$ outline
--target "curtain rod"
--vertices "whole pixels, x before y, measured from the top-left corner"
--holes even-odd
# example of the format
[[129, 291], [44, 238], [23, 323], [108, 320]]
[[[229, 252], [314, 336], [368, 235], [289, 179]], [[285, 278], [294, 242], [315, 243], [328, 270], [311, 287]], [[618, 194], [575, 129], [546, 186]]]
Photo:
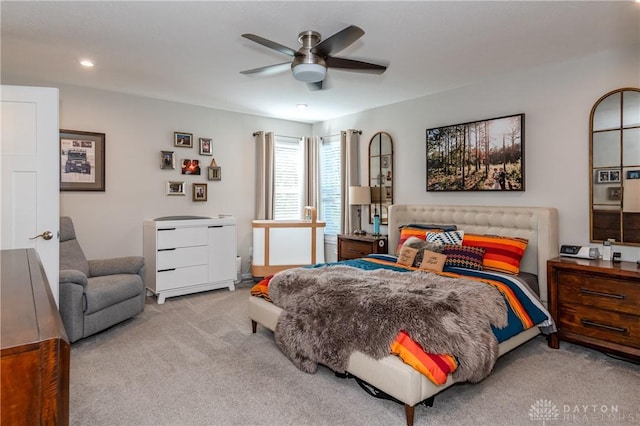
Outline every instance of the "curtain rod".
[[[274, 137], [287, 138], [289, 138], [299, 140], [303, 138], [304, 137], [296, 136], [292, 136], [284, 135], [274, 134]], [[262, 131], [257, 131], [252, 134], [253, 136], [254, 137], [263, 133], [265, 133]]]

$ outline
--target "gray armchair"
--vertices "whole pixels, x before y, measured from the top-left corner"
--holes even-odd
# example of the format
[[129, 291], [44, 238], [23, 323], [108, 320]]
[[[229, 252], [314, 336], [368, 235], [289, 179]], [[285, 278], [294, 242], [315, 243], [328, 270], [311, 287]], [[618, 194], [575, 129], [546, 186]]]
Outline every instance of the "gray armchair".
[[60, 287], [59, 308], [66, 331], [71, 342], [91, 335], [104, 330], [120, 322], [133, 317], [144, 310], [145, 297], [144, 274], [144, 258], [136, 256], [95, 260], [87, 260], [76, 238], [72, 220], [68, 217], [60, 217]]

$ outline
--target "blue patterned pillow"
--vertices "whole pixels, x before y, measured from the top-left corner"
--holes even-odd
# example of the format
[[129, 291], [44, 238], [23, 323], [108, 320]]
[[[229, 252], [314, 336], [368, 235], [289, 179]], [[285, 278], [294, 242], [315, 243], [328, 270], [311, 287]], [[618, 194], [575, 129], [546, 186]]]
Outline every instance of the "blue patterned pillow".
[[430, 242], [434, 242], [442, 244], [452, 244], [461, 245], [464, 237], [464, 231], [460, 230], [444, 232], [426, 232], [426, 241]]
[[445, 244], [443, 248], [443, 252], [446, 256], [445, 266], [464, 268], [474, 270], [483, 270], [483, 260], [485, 252], [485, 249], [479, 247], [465, 246], [453, 244]]

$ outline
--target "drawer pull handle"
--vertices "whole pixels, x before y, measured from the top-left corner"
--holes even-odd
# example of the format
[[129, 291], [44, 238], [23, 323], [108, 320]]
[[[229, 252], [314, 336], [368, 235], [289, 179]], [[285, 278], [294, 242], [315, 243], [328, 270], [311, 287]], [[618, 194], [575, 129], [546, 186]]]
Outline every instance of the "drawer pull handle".
[[177, 269], [175, 268], [167, 268], [169, 269], [164, 269], [156, 271], [159, 273], [162, 272], [174, 271]]
[[624, 328], [606, 325], [597, 323], [589, 320], [583, 319], [581, 319], [581, 323], [586, 326], [589, 326], [601, 328], [612, 331], [620, 332], [621, 333], [626, 333], [628, 328]]
[[171, 231], [176, 230], [176, 228], [159, 228], [158, 231]]
[[346, 250], [350, 253], [363, 254], [364, 254], [364, 253], [358, 250], [352, 249], [351, 249]]
[[212, 225], [208, 226], [208, 228], [221, 228], [224, 226], [222, 225]]
[[605, 297], [616, 299], [626, 299], [626, 295], [607, 293], [594, 291], [583, 288], [580, 288], [580, 293], [587, 295]]
[[161, 251], [174, 251], [177, 249], [175, 248], [165, 248], [163, 249], [158, 249], [159, 253]]

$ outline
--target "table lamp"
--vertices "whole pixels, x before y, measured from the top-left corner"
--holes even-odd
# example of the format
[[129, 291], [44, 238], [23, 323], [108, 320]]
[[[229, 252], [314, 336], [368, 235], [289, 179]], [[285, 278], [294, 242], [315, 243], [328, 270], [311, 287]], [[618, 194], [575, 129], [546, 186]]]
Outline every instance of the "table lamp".
[[352, 232], [357, 235], [365, 235], [366, 231], [362, 230], [361, 223], [362, 225], [361, 216], [361, 205], [371, 205], [371, 198], [370, 187], [360, 186], [349, 186], [349, 204], [358, 206], [358, 210], [359, 229]]

